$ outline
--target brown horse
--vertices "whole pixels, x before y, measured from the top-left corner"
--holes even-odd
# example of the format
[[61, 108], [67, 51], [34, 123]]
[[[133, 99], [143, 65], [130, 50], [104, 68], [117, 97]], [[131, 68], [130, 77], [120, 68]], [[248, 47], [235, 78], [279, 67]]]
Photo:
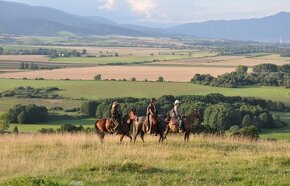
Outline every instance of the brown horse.
[[[135, 113], [134, 115], [135, 109], [132, 109], [128, 114], [128, 115], [123, 118], [119, 126], [119, 128], [117, 134], [117, 135], [121, 135], [120, 139], [120, 143], [122, 142], [124, 137], [127, 136], [132, 142], [132, 136], [131, 138], [130, 132], [132, 124], [135, 119]], [[112, 134], [115, 132], [114, 129], [114, 125], [109, 118], [105, 118], [103, 119], [98, 119], [95, 124], [95, 127], [97, 135], [99, 136], [102, 143], [104, 139], [105, 133], [109, 133]]]
[[159, 142], [162, 142], [163, 140], [163, 134], [165, 129], [165, 125], [163, 119], [155, 117], [152, 117], [152, 129], [150, 130], [149, 124], [148, 117], [144, 116], [138, 117], [136, 112], [134, 112], [135, 116], [135, 122], [133, 126], [133, 138], [134, 142], [135, 142], [138, 135], [140, 135], [142, 142], [146, 142], [144, 140], [144, 135], [147, 134], [159, 134]]
[[[189, 140], [189, 138], [192, 128], [193, 124], [198, 117], [199, 119], [199, 114], [197, 110], [194, 110], [194, 111], [187, 116], [188, 117], [183, 117], [184, 123], [184, 128], [185, 132], [184, 136], [184, 140], [187, 141]], [[171, 117], [164, 133], [164, 137], [162, 138], [166, 139], [167, 134], [171, 131], [174, 133], [179, 133], [179, 125], [176, 121], [176, 120], [172, 118]]]

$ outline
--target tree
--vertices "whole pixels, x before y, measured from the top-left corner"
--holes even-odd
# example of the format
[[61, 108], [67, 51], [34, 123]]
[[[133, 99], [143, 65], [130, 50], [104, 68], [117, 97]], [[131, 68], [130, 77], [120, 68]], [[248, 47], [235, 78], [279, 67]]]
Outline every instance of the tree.
[[94, 78], [94, 80], [99, 81], [103, 80], [102, 79], [101, 74], [97, 74]]
[[3, 47], [0, 47], [0, 55], [2, 55], [4, 51]]
[[270, 64], [271, 63], [267, 64], [260, 64], [253, 67], [253, 72], [257, 73], [272, 72], [278, 72], [278, 66], [274, 64]]
[[81, 112], [88, 115], [88, 116], [93, 117], [96, 115], [97, 103], [96, 101], [84, 101], [81, 106]]
[[117, 53], [115, 53], [115, 57], [119, 57], [119, 54]]
[[273, 127], [273, 123], [274, 124], [272, 116], [268, 113], [265, 112], [259, 115], [259, 119], [260, 119], [263, 125], [263, 128], [269, 128]]
[[83, 49], [82, 52], [83, 55], [86, 55], [87, 54], [87, 50], [85, 49]]
[[31, 124], [41, 122], [47, 122], [48, 120], [48, 111], [46, 107], [42, 106], [38, 106], [34, 104], [32, 104], [25, 106], [21, 105], [17, 105], [12, 108], [8, 110], [9, 121], [15, 123], [20, 123], [25, 124], [29, 123]]
[[215, 104], [217, 105], [212, 105], [206, 108], [204, 114], [204, 123], [209, 126], [218, 130], [223, 131], [228, 130], [229, 128], [237, 123], [240, 117], [238, 112], [235, 111], [231, 106], [224, 104]]
[[25, 69], [25, 65], [24, 62], [22, 62], [20, 68], [21, 69]]
[[26, 117], [26, 115], [24, 111], [22, 111], [17, 117], [17, 119], [18, 123], [23, 124], [25, 124], [27, 122]]
[[4, 113], [0, 115], [0, 132], [3, 132], [9, 128], [9, 117], [8, 113]]
[[158, 77], [159, 78], [155, 81], [158, 82], [164, 82], [164, 78], [162, 76]]
[[243, 118], [242, 122], [242, 126], [245, 127], [247, 127], [253, 125], [253, 123], [250, 115], [245, 115]]
[[132, 76], [131, 81], [135, 82], [137, 80], [135, 79], [137, 78], [133, 77]]
[[236, 70], [237, 73], [240, 74], [246, 74], [248, 70], [248, 67], [243, 65], [239, 65]]
[[15, 126], [13, 130], [14, 135], [15, 134], [19, 134], [19, 130], [17, 126]]

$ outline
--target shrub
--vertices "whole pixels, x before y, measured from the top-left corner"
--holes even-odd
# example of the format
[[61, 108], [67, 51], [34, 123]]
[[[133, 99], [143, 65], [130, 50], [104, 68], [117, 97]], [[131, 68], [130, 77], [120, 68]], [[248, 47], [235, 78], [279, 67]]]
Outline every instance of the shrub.
[[131, 81], [135, 82], [137, 80], [135, 79], [137, 78], [133, 77], [132, 76]]
[[47, 122], [48, 120], [48, 111], [46, 107], [42, 106], [38, 106], [34, 104], [32, 104], [25, 106], [21, 105], [17, 105], [10, 109], [8, 113], [10, 122], [17, 123], [27, 124], [27, 123], [31, 124], [41, 122]]
[[97, 102], [95, 101], [84, 101], [81, 106], [81, 112], [91, 117], [95, 116], [97, 107]]
[[101, 74], [96, 74], [98, 75], [94, 76], [94, 80], [99, 81], [103, 80], [102, 79]]
[[159, 78], [155, 81], [158, 82], [164, 82], [164, 78], [162, 76], [158, 77]]
[[8, 113], [4, 113], [0, 115], [0, 132], [3, 132], [9, 128], [9, 114]]
[[81, 125], [78, 127], [74, 125], [70, 124], [64, 124], [66, 125], [62, 125], [60, 129], [57, 129], [57, 132], [64, 133], [74, 133], [83, 132], [84, 130], [83, 126]]
[[245, 127], [241, 128], [238, 132], [233, 135], [243, 137], [254, 139], [258, 139], [259, 138], [258, 129], [254, 126], [248, 126], [250, 127]]
[[38, 132], [42, 134], [51, 134], [55, 133], [54, 129], [50, 128], [49, 129], [43, 128], [38, 131]]
[[17, 126], [15, 126], [13, 130], [14, 135], [15, 134], [19, 134], [19, 131]]

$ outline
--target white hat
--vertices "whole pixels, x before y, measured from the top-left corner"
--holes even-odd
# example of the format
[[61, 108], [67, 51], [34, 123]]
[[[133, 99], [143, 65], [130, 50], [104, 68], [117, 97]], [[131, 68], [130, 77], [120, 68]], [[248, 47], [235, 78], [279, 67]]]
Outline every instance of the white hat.
[[175, 105], [180, 104], [182, 103], [178, 100], [176, 100], [174, 104]]

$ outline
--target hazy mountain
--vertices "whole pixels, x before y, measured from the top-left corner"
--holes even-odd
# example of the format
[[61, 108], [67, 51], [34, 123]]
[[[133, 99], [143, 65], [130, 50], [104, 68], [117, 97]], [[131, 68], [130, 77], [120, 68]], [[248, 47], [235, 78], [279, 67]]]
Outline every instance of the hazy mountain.
[[25, 4], [17, 3], [10, 2], [0, 1], [0, 33], [18, 34], [31, 35], [55, 35], [62, 31], [71, 32], [76, 34], [105, 35], [118, 35], [141, 36], [151, 36], [150, 34], [127, 28], [121, 26], [111, 21], [101, 17], [85, 17], [77, 16], [70, 14], [54, 9], [46, 7], [30, 6]]
[[143, 26], [131, 25], [122, 25], [105, 18], [96, 16], [86, 17], [69, 14], [52, 8], [26, 5], [26, 4], [2, 1], [0, 0], [0, 33], [27, 35], [56, 35], [63, 31], [81, 35], [115, 35], [138, 36], [192, 36], [206, 38], [216, 38], [232, 40], [253, 41], [261, 41], [278, 42], [280, 38], [284, 41], [290, 41], [290, 13], [285, 13], [283, 12], [275, 15], [262, 18], [254, 19], [210, 21], [199, 23], [192, 23], [175, 26], [165, 29], [151, 28]]
[[253, 41], [279, 42], [280, 38], [285, 41], [290, 41], [290, 13], [283, 12], [275, 15], [262, 18], [236, 20], [224, 21], [226, 20], [216, 21], [210, 21], [199, 23], [192, 23], [175, 26], [167, 29], [172, 33], [184, 35], [201, 37], [212, 38], [217, 38], [234, 40]]

